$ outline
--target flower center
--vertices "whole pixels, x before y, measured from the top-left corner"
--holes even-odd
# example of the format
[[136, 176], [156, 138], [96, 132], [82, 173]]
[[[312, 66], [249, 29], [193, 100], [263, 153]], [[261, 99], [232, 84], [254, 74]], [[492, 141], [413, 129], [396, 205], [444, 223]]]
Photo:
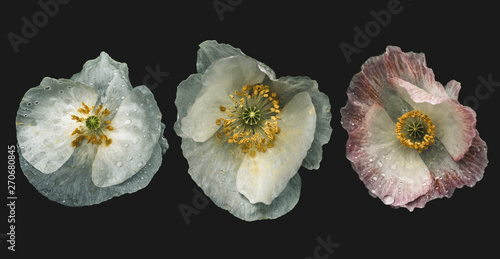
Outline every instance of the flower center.
[[278, 124], [279, 117], [277, 116], [280, 112], [279, 105], [279, 101], [276, 93], [270, 93], [269, 86], [259, 85], [252, 86], [243, 86], [241, 91], [235, 91], [234, 95], [230, 94], [229, 96], [235, 104], [229, 107], [220, 106], [220, 110], [226, 113], [227, 118], [221, 118], [216, 120], [216, 124], [222, 126], [217, 135], [218, 138], [227, 138], [227, 143], [234, 143], [241, 146], [244, 153], [250, 152], [251, 157], [255, 156], [255, 151], [265, 152], [267, 148], [270, 148], [274, 146], [275, 135], [280, 133], [281, 130]]
[[416, 149], [420, 153], [434, 143], [435, 127], [432, 122], [428, 116], [419, 111], [412, 110], [399, 118], [399, 122], [396, 123], [396, 131], [397, 137], [401, 142], [402, 145], [408, 147]]
[[243, 119], [245, 123], [246, 124], [253, 125], [257, 124], [260, 120], [260, 111], [255, 107], [248, 107], [250, 108], [245, 108], [245, 110], [243, 112]]
[[104, 131], [111, 131], [115, 129], [110, 125], [111, 121], [103, 119], [111, 113], [108, 109], [104, 108], [104, 111], [102, 105], [99, 105], [99, 108], [95, 109], [93, 105], [90, 109], [84, 102], [82, 102], [83, 108], [79, 108], [78, 111], [84, 116], [71, 115], [72, 120], [74, 120], [82, 124], [77, 127], [70, 136], [79, 135], [72, 141], [71, 145], [74, 147], [80, 146], [81, 142], [86, 139], [88, 143], [99, 145], [103, 143], [108, 146], [112, 143], [112, 139], [108, 138], [104, 133]]
[[85, 123], [88, 129], [93, 130], [95, 130], [99, 128], [100, 126], [100, 121], [98, 117], [94, 115], [93, 115], [91, 116], [90, 116], [86, 119], [86, 123]]

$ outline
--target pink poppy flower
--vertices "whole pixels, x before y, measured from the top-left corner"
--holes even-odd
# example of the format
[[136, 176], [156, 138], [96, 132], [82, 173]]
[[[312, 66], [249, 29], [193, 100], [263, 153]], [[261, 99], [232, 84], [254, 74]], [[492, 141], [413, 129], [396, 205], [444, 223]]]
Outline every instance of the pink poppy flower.
[[384, 204], [396, 207], [405, 207], [411, 211], [416, 207], [423, 208], [428, 201], [438, 198], [451, 197], [455, 189], [465, 185], [471, 187], [482, 178], [487, 162], [487, 147], [476, 129], [476, 114], [471, 108], [461, 105], [457, 99], [461, 84], [453, 79], [443, 87], [439, 82], [435, 81], [433, 71], [427, 67], [424, 54], [411, 52], [403, 53], [399, 47], [388, 46], [383, 55], [370, 58], [362, 65], [362, 71], [353, 77], [347, 92], [348, 100], [346, 106], [341, 109], [342, 125], [349, 135], [347, 143], [347, 157], [372, 196], [380, 198]]

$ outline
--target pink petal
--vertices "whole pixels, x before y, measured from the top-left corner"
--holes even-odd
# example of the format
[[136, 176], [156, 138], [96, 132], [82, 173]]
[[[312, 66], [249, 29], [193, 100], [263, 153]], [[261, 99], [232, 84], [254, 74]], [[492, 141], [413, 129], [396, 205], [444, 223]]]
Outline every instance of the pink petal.
[[404, 93], [404, 89], [406, 91], [413, 102], [417, 103], [421, 103], [426, 102], [432, 104], [438, 104], [442, 102], [447, 99], [437, 96], [433, 95], [423, 89], [416, 86], [411, 83], [406, 81], [399, 78], [390, 78], [389, 80], [392, 84], [397, 92], [401, 95], [406, 96]]
[[423, 89], [433, 95], [443, 98], [448, 98], [448, 95], [443, 87], [440, 83], [435, 81], [433, 70], [426, 66], [425, 54], [421, 53], [417, 53], [411, 52], [403, 53], [399, 47], [388, 46], [385, 55], [386, 66], [388, 70], [388, 78], [396, 77], [413, 84]]
[[[391, 85], [390, 78], [398, 78], [410, 83], [426, 91], [432, 95], [437, 97], [446, 99], [450, 98], [447, 92], [440, 83], [435, 81], [434, 75], [432, 69], [426, 67], [425, 55], [412, 52], [403, 53], [399, 47], [388, 46], [385, 53], [379, 56], [369, 58], [363, 65], [360, 73], [354, 75], [347, 90], [348, 100], [346, 106], [341, 109], [341, 113], [342, 117], [341, 122], [343, 126], [349, 133], [356, 129], [363, 118], [368, 109], [376, 102], [384, 104], [383, 96], [391, 92]], [[458, 91], [457, 86], [450, 86], [450, 92]]]
[[395, 206], [403, 206], [428, 192], [432, 181], [431, 175], [428, 169], [416, 150], [402, 146], [396, 136], [394, 123], [380, 104], [374, 104], [367, 112], [364, 119], [357, 129], [350, 134], [347, 144], [347, 156], [360, 178], [373, 195], [380, 198], [385, 204]]
[[413, 210], [414, 207], [423, 208], [428, 201], [438, 198], [446, 197], [450, 198], [456, 188], [461, 188], [465, 185], [469, 187], [472, 187], [483, 178], [484, 170], [488, 163], [487, 154], [487, 145], [479, 136], [479, 134], [476, 130], [476, 134], [468, 151], [461, 160], [456, 162], [448, 156], [431, 157], [430, 154], [423, 158], [426, 162], [434, 177], [434, 178], [430, 192], [420, 197], [413, 202], [407, 205], [408, 210]]

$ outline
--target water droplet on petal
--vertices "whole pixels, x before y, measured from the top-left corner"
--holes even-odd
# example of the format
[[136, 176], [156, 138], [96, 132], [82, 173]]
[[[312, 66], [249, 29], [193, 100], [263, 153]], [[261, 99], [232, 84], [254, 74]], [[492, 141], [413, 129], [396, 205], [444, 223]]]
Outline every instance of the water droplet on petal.
[[121, 162], [119, 162], [116, 164], [118, 168], [119, 167], [120, 167], [124, 164]]
[[378, 159], [377, 164], [380, 168], [381, 167], [383, 166], [383, 163], [379, 160]]
[[393, 170], [395, 170], [397, 167], [397, 165], [395, 164], [393, 164], [389, 167]]
[[393, 203], [395, 199], [393, 199], [395, 198], [389, 195], [386, 196], [384, 196], [382, 200], [384, 204], [389, 205]]
[[129, 125], [132, 121], [129, 119], [127, 119], [127, 121], [126, 119], [124, 123], [127, 125]]

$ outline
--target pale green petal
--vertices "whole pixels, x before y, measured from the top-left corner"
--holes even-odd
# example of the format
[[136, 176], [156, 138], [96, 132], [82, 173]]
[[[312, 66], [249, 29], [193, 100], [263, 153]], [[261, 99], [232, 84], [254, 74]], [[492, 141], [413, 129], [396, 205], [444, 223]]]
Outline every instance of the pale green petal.
[[[110, 111], [114, 111], [128, 94], [132, 89], [128, 75], [128, 69], [127, 64], [115, 61], [106, 52], [101, 52], [100, 56], [95, 59], [87, 61], [84, 65], [82, 71], [73, 75], [70, 80], [84, 83], [92, 87], [97, 91], [99, 98], [97, 102], [97, 105], [101, 104]], [[111, 118], [115, 115], [111, 114]]]
[[127, 180], [120, 184], [108, 187], [98, 187], [93, 184], [91, 176], [92, 170], [92, 161], [93, 153], [89, 150], [93, 145], [88, 145], [82, 144], [63, 166], [51, 174], [44, 174], [35, 168], [23, 158], [22, 150], [20, 148], [19, 157], [21, 169], [28, 180], [41, 194], [51, 200], [67, 206], [87, 206], [101, 203], [114, 197], [129, 193], [133, 193], [147, 186], [161, 165], [162, 159], [162, 147], [157, 143], [149, 160], [141, 170]]
[[161, 113], [151, 92], [146, 86], [140, 86], [134, 88], [128, 96], [124, 99], [111, 123], [115, 130], [105, 132], [107, 137], [112, 139], [112, 143], [108, 147], [104, 144], [100, 145], [94, 161], [92, 173], [92, 178], [95, 185], [101, 187], [105, 187], [121, 183], [136, 173], [144, 166], [149, 159], [160, 137], [161, 125]]
[[250, 58], [242, 56], [234, 56], [228, 58], [220, 59], [213, 63], [206, 71], [202, 79], [202, 88], [198, 93], [195, 102], [187, 111], [187, 116], [182, 119], [181, 124], [182, 132], [196, 141], [202, 142], [207, 140], [221, 127], [215, 124], [216, 120], [227, 115], [221, 111], [220, 106], [224, 106], [228, 107], [234, 105], [229, 95], [234, 95], [235, 90], [241, 91], [242, 86], [256, 84], [262, 82], [266, 75], [258, 67], [257, 63]]
[[[208, 40], [203, 42], [199, 45], [200, 49], [198, 50], [197, 57], [197, 61], [196, 65], [198, 73], [205, 73], [206, 69], [214, 62], [219, 59], [225, 58], [233, 56], [246, 56], [239, 48], [235, 48], [228, 44], [219, 43], [214, 40]], [[260, 70], [268, 75], [271, 79], [275, 79], [275, 74], [273, 70], [269, 67], [261, 62], [255, 60], [257, 63]]]
[[218, 206], [228, 211], [235, 216], [246, 221], [251, 221], [263, 219], [273, 219], [282, 216], [291, 210], [297, 203], [300, 196], [301, 181], [298, 173], [289, 181], [287, 187], [282, 191], [281, 195], [274, 199], [270, 205], [266, 205], [262, 203], [254, 204], [250, 203], [243, 195], [239, 193], [236, 187], [236, 173], [241, 163], [243, 154], [240, 147], [236, 145], [228, 143], [214, 136], [206, 141], [201, 143], [192, 140], [188, 138], [183, 138], [181, 147], [186, 158], [189, 164], [189, 173], [194, 181], [213, 202]]
[[234, 56], [246, 56], [239, 48], [235, 48], [228, 44], [220, 44], [214, 40], [208, 40], [203, 42], [198, 46], [200, 47], [197, 53], [197, 58], [196, 67], [198, 73], [204, 73], [207, 68], [214, 62], [219, 59]]
[[16, 120], [17, 138], [19, 145], [22, 150], [24, 158], [36, 168], [45, 174], [52, 173], [63, 165], [69, 158], [73, 152], [72, 142], [76, 136], [71, 136], [72, 132], [79, 126], [76, 121], [72, 119], [71, 115], [81, 116], [77, 109], [82, 107], [82, 101], [89, 105], [93, 105], [97, 99], [97, 95], [93, 88], [80, 83], [65, 79], [60, 79], [44, 78], [39, 86], [29, 89], [21, 101]]
[[256, 152], [255, 157], [251, 157], [250, 153], [246, 154], [238, 171], [236, 183], [238, 191], [247, 197], [251, 203], [261, 202], [268, 205], [279, 195], [286, 186], [288, 182], [297, 172], [313, 141], [316, 124], [316, 113], [310, 97], [308, 93], [304, 92], [298, 94], [283, 108], [279, 125], [282, 131], [277, 135], [274, 147], [270, 148], [265, 152]]
[[182, 119], [187, 116], [187, 112], [189, 108], [193, 105], [196, 99], [197, 94], [201, 90], [202, 86], [202, 74], [192, 74], [185, 80], [180, 83], [177, 88], [175, 103], [178, 111], [177, 115], [177, 119], [174, 125], [174, 129], [177, 135], [183, 138], [188, 136], [183, 133], [181, 129], [182, 128], [181, 123]]

